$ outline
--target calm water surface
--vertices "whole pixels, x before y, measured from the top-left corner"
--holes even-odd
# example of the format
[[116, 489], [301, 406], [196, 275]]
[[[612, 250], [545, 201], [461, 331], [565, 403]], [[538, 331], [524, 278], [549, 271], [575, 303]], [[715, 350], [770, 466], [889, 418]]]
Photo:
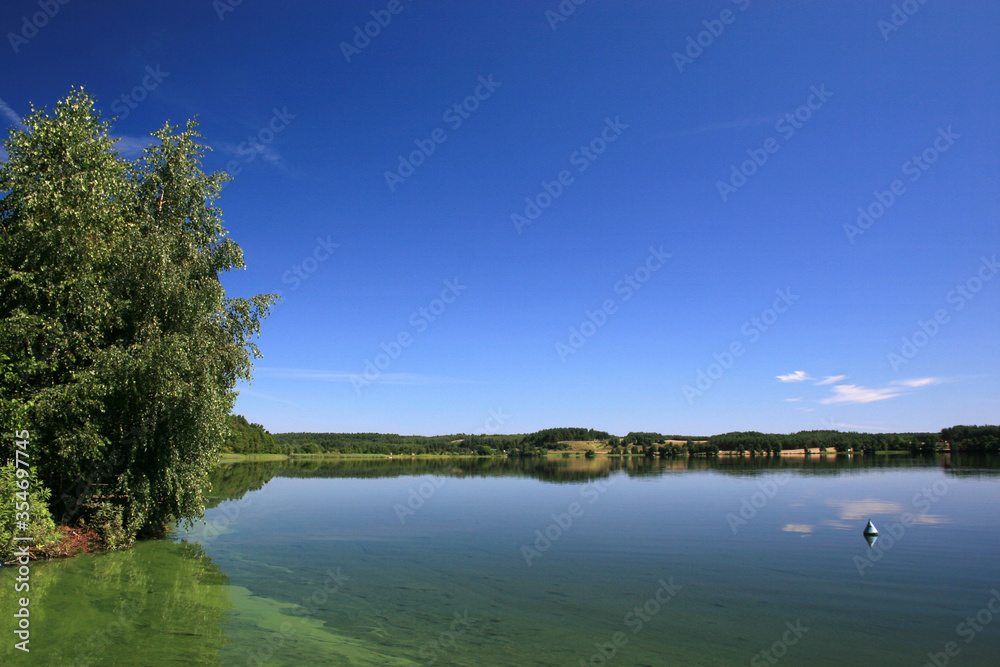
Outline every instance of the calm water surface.
[[[805, 459], [649, 461], [562, 459], [547, 461], [354, 461], [294, 464], [245, 463], [222, 467], [213, 477], [213, 505], [203, 523], [125, 552], [33, 565], [31, 572], [31, 654], [13, 652], [10, 635], [0, 647], [0, 664], [66, 665], [770, 665], [925, 665], [933, 654], [951, 665], [996, 665], [1000, 658], [1000, 458], [834, 457]], [[0, 609], [14, 609], [13, 571], [0, 569]], [[870, 517], [882, 534], [871, 550], [860, 533]]]

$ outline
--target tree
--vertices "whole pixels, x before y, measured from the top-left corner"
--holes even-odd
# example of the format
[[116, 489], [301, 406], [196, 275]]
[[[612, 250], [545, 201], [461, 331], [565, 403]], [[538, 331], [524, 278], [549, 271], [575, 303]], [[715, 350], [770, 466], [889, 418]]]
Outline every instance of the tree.
[[228, 420], [230, 431], [224, 443], [224, 450], [229, 452], [245, 454], [276, 453], [280, 451], [274, 440], [273, 436], [260, 424], [250, 423], [241, 415], [231, 415]]
[[276, 297], [227, 298], [219, 273], [244, 267], [242, 252], [223, 227], [220, 210], [212, 205], [228, 176], [221, 172], [206, 176], [199, 168], [204, 151], [193, 121], [183, 130], [165, 123], [139, 160], [126, 160], [116, 151], [108, 123], [102, 121], [89, 94], [75, 89], [50, 112], [35, 109], [25, 121], [26, 131], [13, 130], [5, 144], [10, 160], [0, 166], [0, 315], [0, 391], [24, 409], [15, 417], [31, 432], [37, 474], [53, 493], [53, 514], [70, 519], [98, 516], [124, 545], [142, 531], [158, 531], [175, 520], [201, 514], [205, 476], [228, 432], [226, 421], [234, 402], [236, 381], [250, 379], [253, 359], [261, 356], [253, 340]]

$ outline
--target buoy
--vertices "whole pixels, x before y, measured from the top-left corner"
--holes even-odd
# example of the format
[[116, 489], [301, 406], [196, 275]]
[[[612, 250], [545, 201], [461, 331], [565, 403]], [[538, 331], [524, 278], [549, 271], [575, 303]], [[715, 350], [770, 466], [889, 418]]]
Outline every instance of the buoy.
[[871, 549], [878, 538], [878, 532], [873, 524], [870, 519], [863, 532], [863, 536]]

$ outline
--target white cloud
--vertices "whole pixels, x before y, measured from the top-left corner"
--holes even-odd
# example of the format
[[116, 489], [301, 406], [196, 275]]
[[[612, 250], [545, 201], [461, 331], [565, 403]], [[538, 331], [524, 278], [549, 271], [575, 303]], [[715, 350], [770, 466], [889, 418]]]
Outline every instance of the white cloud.
[[143, 150], [154, 142], [155, 138], [151, 136], [141, 137], [123, 136], [115, 141], [114, 148], [124, 157], [130, 159], [139, 158], [142, 154]]
[[[12, 125], [23, 131], [27, 129], [19, 115], [2, 99], [0, 99], [0, 111]], [[9, 157], [5, 149], [0, 145], [0, 161], [7, 162]], [[0, 135], [0, 139], [6, 138], [6, 132]]]
[[888, 432], [894, 430], [889, 428], [871, 426], [869, 425], [861, 425], [839, 422], [822, 418], [821, 421], [825, 429], [832, 430], [847, 429], [859, 431], [883, 431]]
[[834, 385], [832, 395], [819, 401], [822, 404], [826, 405], [838, 403], [851, 404], [860, 404], [889, 399], [907, 393], [907, 389], [917, 389], [943, 382], [943, 378], [930, 378], [918, 378], [893, 381], [888, 387], [874, 389], [852, 384]]
[[263, 161], [283, 171], [287, 172], [283, 157], [272, 145], [259, 142], [236, 144], [225, 142], [217, 144], [219, 150], [229, 153], [242, 164], [246, 164], [258, 157]]
[[854, 404], [867, 403], [896, 397], [900, 395], [900, 390], [892, 388], [873, 389], [855, 385], [837, 385], [833, 387], [833, 395], [818, 402], [825, 405], [839, 403]]
[[21, 118], [4, 100], [0, 99], [0, 110], [10, 123], [22, 131], [27, 129]]
[[941, 378], [935, 378], [921, 378], [902, 380], [893, 382], [892, 384], [914, 388], [918, 388], [937, 384], [943, 381]]
[[788, 398], [782, 399], [786, 402], [798, 402], [802, 400], [800, 396], [795, 398]]
[[828, 376], [822, 380], [815, 383], [816, 386], [826, 385], [841, 381], [846, 379], [847, 375], [837, 375], [835, 376]]
[[799, 370], [789, 374], [776, 376], [780, 381], [785, 382], [797, 382], [812, 379], [808, 374], [804, 371]]
[[289, 405], [296, 407], [301, 407], [296, 403], [288, 400], [275, 397], [247, 389], [239, 389], [239, 394], [242, 395], [252, 396], [266, 400]]

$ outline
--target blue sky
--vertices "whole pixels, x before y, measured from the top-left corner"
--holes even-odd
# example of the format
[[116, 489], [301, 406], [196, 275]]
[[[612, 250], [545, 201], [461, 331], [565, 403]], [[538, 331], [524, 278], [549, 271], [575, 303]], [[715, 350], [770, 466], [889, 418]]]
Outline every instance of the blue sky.
[[704, 435], [740, 429], [785, 432], [804, 429], [933, 430], [959, 423], [995, 423], [1000, 410], [998, 231], [1000, 7], [988, 2], [627, 2], [243, 2], [101, 3], [11, 0], [0, 9], [0, 121], [10, 128], [35, 105], [50, 107], [75, 85], [86, 85], [132, 156], [155, 127], [197, 116], [211, 151], [204, 168], [235, 173], [220, 202], [230, 234], [244, 248], [248, 269], [223, 277], [231, 295], [280, 292], [284, 298], [264, 325], [254, 382], [241, 390], [236, 410], [273, 431], [370, 431], [420, 434], [526, 432], [557, 425]]

